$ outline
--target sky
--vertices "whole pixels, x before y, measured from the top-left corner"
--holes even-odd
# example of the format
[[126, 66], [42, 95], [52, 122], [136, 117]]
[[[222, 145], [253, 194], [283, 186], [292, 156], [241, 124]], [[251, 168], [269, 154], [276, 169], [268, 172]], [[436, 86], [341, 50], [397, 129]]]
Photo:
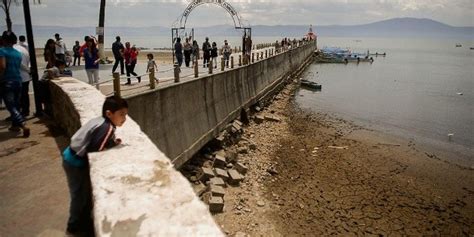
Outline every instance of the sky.
[[[245, 25], [351, 25], [364, 24], [397, 17], [405, 17], [428, 18], [454, 26], [474, 26], [474, 0], [285, 0], [226, 0], [240, 15]], [[182, 14], [186, 7], [192, 1], [186, 0], [107, 0], [106, 11], [106, 26], [158, 26], [171, 27]], [[42, 0], [40, 5], [30, 5], [33, 24], [48, 26], [96, 26], [98, 21], [99, 4], [100, 0]], [[233, 25], [232, 19], [225, 9], [214, 4], [204, 4], [193, 10], [188, 19], [187, 27], [219, 25], [224, 24]], [[21, 5], [12, 5], [11, 13], [13, 24], [23, 24], [24, 17]], [[5, 13], [0, 10], [0, 25], [4, 25]]]

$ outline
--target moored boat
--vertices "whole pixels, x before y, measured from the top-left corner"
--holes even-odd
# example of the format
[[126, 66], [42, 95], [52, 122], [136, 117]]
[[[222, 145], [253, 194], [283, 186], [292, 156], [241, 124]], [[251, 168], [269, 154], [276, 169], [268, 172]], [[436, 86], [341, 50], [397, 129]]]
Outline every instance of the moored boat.
[[316, 90], [320, 90], [322, 89], [322, 85], [318, 84], [318, 83], [303, 79], [300, 81], [301, 85], [302, 86], [312, 89]]

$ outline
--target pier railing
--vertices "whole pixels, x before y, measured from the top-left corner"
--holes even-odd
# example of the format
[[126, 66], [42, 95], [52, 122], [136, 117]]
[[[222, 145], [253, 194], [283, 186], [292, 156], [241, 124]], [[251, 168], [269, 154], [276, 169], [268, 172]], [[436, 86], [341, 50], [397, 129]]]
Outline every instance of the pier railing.
[[[157, 71], [153, 70], [144, 74], [135, 76], [129, 76], [121, 75], [118, 73], [113, 73], [113, 77], [107, 80], [95, 84], [98, 90], [100, 85], [112, 82], [113, 84], [113, 94], [115, 95], [122, 96], [122, 92], [129, 90], [135, 90], [138, 88], [149, 87], [150, 91], [156, 89], [158, 80], [156, 77], [159, 74], [164, 74], [173, 71], [173, 77], [163, 78], [160, 77], [160, 83], [172, 81], [175, 83], [179, 83], [182, 78], [188, 78], [192, 77], [197, 78], [204, 73], [211, 74], [233, 69], [236, 67], [241, 67], [261, 61], [279, 54], [285, 53], [312, 42], [310, 41], [296, 41], [282, 46], [280, 43], [264, 43], [253, 45], [251, 53], [243, 53], [241, 47], [234, 47], [232, 54], [227, 61], [221, 51], [220, 53], [219, 68], [213, 65], [213, 59], [209, 61], [207, 68], [204, 68], [205, 71], [200, 71], [199, 62], [197, 56], [193, 63], [193, 72], [183, 75], [181, 69], [178, 64], [174, 64], [173, 68], [161, 71]], [[137, 78], [139, 77], [148, 77], [149, 84], [144, 85], [140, 87], [135, 87], [124, 89], [123, 88], [121, 83], [124, 78]]]

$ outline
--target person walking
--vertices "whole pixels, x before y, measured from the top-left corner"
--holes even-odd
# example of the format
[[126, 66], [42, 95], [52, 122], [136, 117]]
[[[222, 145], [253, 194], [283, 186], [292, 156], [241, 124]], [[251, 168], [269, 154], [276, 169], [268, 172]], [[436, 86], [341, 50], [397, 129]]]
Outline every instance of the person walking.
[[193, 41], [192, 50], [192, 62], [193, 66], [194, 66], [195, 61], [199, 60], [200, 56], [200, 51], [199, 46], [196, 40]]
[[73, 66], [76, 66], [76, 59], [77, 61], [77, 65], [80, 66], [81, 56], [80, 51], [80, 47], [81, 47], [79, 43], [79, 41], [75, 41], [75, 45], [73, 47], [73, 56], [74, 58], [73, 62]]
[[44, 52], [44, 57], [46, 64], [47, 62], [46, 69], [48, 69], [53, 67], [56, 65], [55, 46], [55, 41], [52, 39], [48, 39], [45, 45]]
[[180, 68], [181, 67], [183, 60], [183, 47], [181, 43], [181, 38], [178, 37], [174, 46], [176, 59], [178, 64]]
[[211, 58], [213, 62], [214, 68], [217, 68], [217, 64], [218, 50], [216, 42], [214, 42], [212, 43], [211, 54]]
[[19, 37], [19, 41], [18, 45], [22, 46], [23, 47], [29, 52], [29, 47], [27, 43], [26, 42], [26, 37], [24, 35], [20, 35]]
[[209, 42], [209, 38], [207, 36], [204, 43], [202, 47], [203, 53], [203, 67], [205, 68], [207, 67], [211, 57], [210, 53], [211, 49], [211, 46]]
[[29, 53], [26, 48], [20, 45], [21, 44], [17, 44], [13, 46], [15, 47], [14, 48], [21, 53], [22, 59], [20, 69], [20, 73], [22, 80], [21, 92], [20, 97], [20, 103], [19, 108], [21, 113], [23, 117], [25, 117], [29, 116], [30, 110], [29, 90], [29, 82], [31, 81], [30, 70], [30, 58]]
[[127, 82], [125, 85], [131, 85], [131, 82], [130, 75], [133, 75], [137, 77], [139, 84], [141, 81], [141, 77], [138, 77], [138, 76], [134, 71], [137, 62], [138, 52], [135, 47], [130, 47], [130, 42], [126, 42], [125, 47], [124, 54], [124, 58], [126, 66]]
[[224, 45], [222, 47], [222, 51], [226, 67], [229, 68], [229, 63], [231, 53], [232, 55], [232, 50], [230, 45], [228, 44], [227, 40], [224, 40]]
[[2, 33], [2, 38], [4, 45], [4, 47], [0, 49], [0, 74], [3, 78], [0, 84], [0, 94], [10, 114], [12, 125], [9, 129], [9, 131], [16, 132], [23, 131], [23, 137], [30, 137], [30, 130], [26, 125], [26, 121], [20, 112], [19, 105], [19, 100], [21, 92], [22, 79], [20, 71], [22, 60], [22, 54], [12, 46], [17, 43], [17, 36], [12, 32], [6, 31]]
[[88, 77], [88, 81], [90, 85], [95, 85], [98, 90], [100, 85], [96, 84], [99, 82], [99, 60], [100, 62], [99, 52], [95, 43], [93, 39], [89, 38], [87, 42], [87, 48], [85, 48], [83, 54], [84, 54], [85, 64], [85, 69]]
[[193, 50], [192, 46], [189, 42], [189, 40], [190, 39], [186, 38], [183, 48], [184, 52], [185, 63], [186, 67], [188, 67], [190, 66], [191, 56]]
[[114, 67], [113, 65], [112, 73], [114, 73], [120, 63], [120, 69], [121, 75], [124, 75], [124, 60], [123, 56], [124, 48], [123, 44], [121, 43], [121, 39], [119, 35], [118, 37], [117, 35], [116, 40], [112, 45], [112, 50], [115, 60]]
[[66, 62], [65, 54], [67, 50], [64, 42], [58, 33], [56, 33], [55, 36], [56, 41], [55, 42], [55, 50], [56, 58], [61, 61]]

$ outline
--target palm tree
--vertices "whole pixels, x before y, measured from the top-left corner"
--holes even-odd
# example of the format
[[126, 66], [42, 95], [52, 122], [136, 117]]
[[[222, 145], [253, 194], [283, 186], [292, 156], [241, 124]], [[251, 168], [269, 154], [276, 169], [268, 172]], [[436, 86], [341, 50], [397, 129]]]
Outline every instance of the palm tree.
[[[4, 11], [6, 16], [6, 21], [7, 29], [8, 31], [12, 31], [12, 23], [10, 15], [10, 11], [11, 3], [13, 2], [18, 5], [19, 4], [18, 0], [0, 0], [0, 9], [1, 7]], [[35, 3], [38, 2], [38, 4], [41, 4], [41, 0], [36, 0], [32, 1]]]

